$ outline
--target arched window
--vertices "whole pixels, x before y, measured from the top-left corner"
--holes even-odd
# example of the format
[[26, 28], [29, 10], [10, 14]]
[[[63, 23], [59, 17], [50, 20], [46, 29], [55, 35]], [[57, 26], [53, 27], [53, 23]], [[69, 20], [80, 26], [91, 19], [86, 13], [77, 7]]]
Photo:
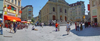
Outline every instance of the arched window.
[[53, 6], [53, 12], [55, 12], [55, 8]]

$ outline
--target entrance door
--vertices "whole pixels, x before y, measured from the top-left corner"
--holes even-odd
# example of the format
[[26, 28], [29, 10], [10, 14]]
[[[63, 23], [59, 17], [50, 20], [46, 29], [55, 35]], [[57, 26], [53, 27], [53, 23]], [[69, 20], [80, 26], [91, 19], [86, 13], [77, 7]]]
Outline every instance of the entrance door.
[[55, 15], [53, 15], [53, 20], [55, 20]]
[[65, 15], [65, 21], [67, 21], [67, 17]]
[[62, 22], [62, 14], [60, 17], [60, 21]]
[[97, 18], [94, 18], [94, 22], [97, 22]]

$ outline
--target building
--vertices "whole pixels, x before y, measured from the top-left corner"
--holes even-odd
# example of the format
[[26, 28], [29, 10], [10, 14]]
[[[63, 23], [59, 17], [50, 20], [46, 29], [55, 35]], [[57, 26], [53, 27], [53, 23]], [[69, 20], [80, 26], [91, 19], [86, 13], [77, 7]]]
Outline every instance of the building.
[[63, 21], [67, 21], [68, 14], [68, 10], [70, 6], [69, 5], [65, 0], [57, 0], [59, 1], [55, 0], [49, 0], [41, 10], [41, 17], [40, 15], [41, 19], [41, 22], [48, 23], [52, 21], [58, 20], [56, 21], [60, 22]]
[[92, 22], [97, 22], [100, 27], [100, 0], [89, 0], [90, 8], [91, 21]]
[[[2, 11], [4, 11], [4, 15], [12, 16], [21, 18], [21, 13], [19, 12], [21, 9], [21, 0], [3, 0], [3, 4], [4, 10]], [[7, 13], [6, 15], [5, 13], [6, 11]], [[9, 7], [10, 7], [10, 8], [9, 9]]]
[[76, 21], [83, 21], [83, 17], [85, 14], [85, 9], [84, 2], [82, 1], [78, 1], [78, 2], [71, 4], [69, 4], [70, 7], [68, 13], [69, 11], [68, 15], [69, 19], [67, 20], [75, 22]]
[[2, 18], [3, 10], [3, 0], [0, 0], [0, 18]]
[[83, 16], [85, 13], [85, 9], [84, 2], [82, 1], [77, 2], [72, 4], [68, 4], [65, 0], [48, 0], [48, 1], [45, 5], [41, 10], [41, 13], [39, 14], [41, 18], [41, 22], [47, 23], [57, 20], [57, 22], [63, 22], [70, 21], [74, 21], [78, 20], [82, 21]]
[[29, 5], [25, 6], [23, 9], [22, 7], [22, 11], [21, 18], [22, 20], [31, 21], [31, 20], [33, 17], [33, 9], [32, 5]]

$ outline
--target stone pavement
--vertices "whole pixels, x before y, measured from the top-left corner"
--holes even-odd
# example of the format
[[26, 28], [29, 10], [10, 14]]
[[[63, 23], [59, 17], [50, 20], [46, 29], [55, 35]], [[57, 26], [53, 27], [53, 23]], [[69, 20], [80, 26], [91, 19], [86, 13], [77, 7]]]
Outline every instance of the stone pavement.
[[75, 29], [75, 25], [72, 25], [71, 27], [71, 31], [69, 35], [65, 35], [68, 33], [64, 30], [66, 30], [66, 26], [60, 26], [60, 31], [56, 32], [55, 31], [55, 27], [51, 26], [44, 26], [43, 28], [39, 26], [35, 27], [35, 28], [39, 30], [37, 31], [32, 31], [31, 28], [32, 30], [32, 25], [30, 25], [28, 29], [18, 30], [17, 29], [17, 33], [13, 34], [14, 33], [9, 33], [9, 29], [5, 28], [3, 30], [4, 34], [2, 35], [0, 35], [0, 41], [100, 41], [100, 28], [98, 27], [94, 28], [90, 27], [91, 28], [86, 28], [82, 31], [75, 31], [74, 27]]

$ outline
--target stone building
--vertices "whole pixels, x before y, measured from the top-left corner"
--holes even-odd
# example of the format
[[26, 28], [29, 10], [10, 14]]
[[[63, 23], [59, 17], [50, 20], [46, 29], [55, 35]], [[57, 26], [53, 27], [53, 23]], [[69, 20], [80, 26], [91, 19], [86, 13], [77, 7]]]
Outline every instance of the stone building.
[[83, 1], [79, 1], [75, 3], [69, 5], [70, 7], [68, 13], [69, 11], [68, 15], [69, 19], [67, 20], [75, 22], [76, 21], [83, 21], [83, 17], [85, 14], [85, 9], [84, 2]]
[[68, 10], [70, 6], [69, 5], [65, 0], [57, 0], [59, 1], [55, 0], [49, 0], [46, 4], [41, 10], [41, 21], [43, 22], [47, 22], [45, 23], [50, 22], [53, 20], [62, 21], [67, 21]]
[[75, 21], [79, 20], [82, 21], [83, 16], [85, 13], [85, 9], [84, 2], [82, 1], [77, 2], [72, 4], [68, 4], [65, 0], [49, 0], [41, 10], [41, 14], [38, 15], [41, 17], [41, 22], [47, 23], [57, 20], [57, 22], [64, 22], [71, 21]]
[[[8, 15], [8, 16], [14, 16], [14, 17], [18, 17], [21, 18], [21, 15], [19, 12], [21, 10], [21, 0], [3, 0], [3, 7], [4, 7], [4, 12], [7, 12], [7, 14], [6, 15]], [[9, 9], [6, 7], [11, 6], [11, 9]], [[5, 15], [5, 14], [4, 15]]]
[[31, 20], [33, 17], [33, 9], [32, 5], [28, 5], [24, 7], [23, 6], [22, 11], [21, 18], [22, 20], [31, 21]]
[[91, 21], [92, 22], [97, 22], [100, 27], [100, 0], [89, 0], [90, 8]]

